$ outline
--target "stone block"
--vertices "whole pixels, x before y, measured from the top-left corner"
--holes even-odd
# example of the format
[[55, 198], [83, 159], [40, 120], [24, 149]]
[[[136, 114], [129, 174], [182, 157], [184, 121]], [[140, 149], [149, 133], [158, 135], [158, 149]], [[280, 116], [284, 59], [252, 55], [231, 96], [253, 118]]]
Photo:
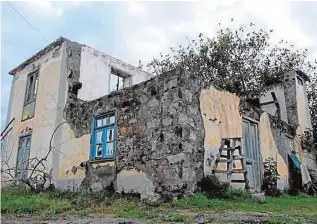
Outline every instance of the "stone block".
[[251, 199], [257, 202], [264, 203], [265, 201], [265, 197], [264, 193], [255, 193], [251, 194]]

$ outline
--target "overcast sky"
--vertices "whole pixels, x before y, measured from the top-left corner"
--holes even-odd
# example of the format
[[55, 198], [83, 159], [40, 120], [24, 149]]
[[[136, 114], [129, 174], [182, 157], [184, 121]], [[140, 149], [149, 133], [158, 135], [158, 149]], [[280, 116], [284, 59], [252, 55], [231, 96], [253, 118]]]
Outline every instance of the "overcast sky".
[[[192, 38], [196, 37], [200, 32], [210, 36], [214, 36], [219, 22], [225, 26], [231, 24], [229, 19], [234, 18], [235, 24], [229, 26], [238, 26], [242, 24], [248, 24], [252, 21], [260, 28], [275, 29], [271, 40], [278, 41], [281, 37], [297, 45], [295, 46], [308, 48], [310, 58], [317, 58], [317, 2], [250, 1], [246, 2], [222, 1], [199, 2], [86, 2], [10, 2], [50, 43], [61, 36], [95, 48], [137, 66], [139, 59], [145, 62], [156, 56], [161, 52], [166, 52], [169, 48], [186, 42], [185, 36]], [[35, 31], [5, 2], [1, 2], [1, 130], [4, 129], [12, 77], [7, 73], [13, 68], [49, 44]]]

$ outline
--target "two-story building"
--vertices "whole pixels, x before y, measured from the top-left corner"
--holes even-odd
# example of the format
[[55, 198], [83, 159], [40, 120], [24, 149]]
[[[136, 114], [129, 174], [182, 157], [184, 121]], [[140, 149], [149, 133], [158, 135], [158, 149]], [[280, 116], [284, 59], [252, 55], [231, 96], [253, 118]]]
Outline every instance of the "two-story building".
[[[42, 171], [49, 174], [46, 182], [58, 188], [76, 188], [87, 187], [97, 190], [108, 188], [120, 193], [138, 193], [143, 198], [155, 199], [161, 196], [169, 196], [189, 195], [198, 191], [204, 178], [216, 173], [220, 179], [234, 187], [248, 187], [259, 191], [263, 181], [263, 162], [270, 158], [275, 160], [280, 177], [278, 184], [279, 189], [285, 189], [294, 178], [292, 169], [304, 170], [308, 169], [317, 170], [316, 156], [302, 147], [302, 137], [305, 131], [311, 129], [311, 124], [305, 87], [306, 76], [298, 71], [291, 71], [285, 74], [284, 82], [263, 95], [256, 104], [243, 100], [233, 94], [203, 83], [200, 79], [181, 69], [177, 69], [152, 78], [148, 73], [89, 47], [63, 38], [59, 38], [14, 69], [10, 73], [13, 77], [7, 119], [7, 126], [1, 135], [3, 139], [2, 165], [11, 168], [7, 179], [22, 179]], [[47, 158], [36, 172], [30, 171], [40, 158]]]

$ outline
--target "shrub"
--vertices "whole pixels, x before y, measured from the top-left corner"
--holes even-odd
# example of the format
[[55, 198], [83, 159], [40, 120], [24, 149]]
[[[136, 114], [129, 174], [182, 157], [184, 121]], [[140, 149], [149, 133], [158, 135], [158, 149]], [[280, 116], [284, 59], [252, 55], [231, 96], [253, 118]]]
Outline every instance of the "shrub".
[[171, 215], [168, 219], [168, 221], [175, 222], [183, 222], [187, 219], [186, 218], [183, 214], [179, 214], [175, 213]]
[[227, 184], [221, 183], [218, 178], [214, 175], [210, 176], [212, 177], [207, 177], [200, 183], [201, 187], [201, 191], [208, 197], [213, 198], [217, 198], [226, 199], [230, 198], [229, 187], [229, 185]]
[[267, 195], [274, 196], [276, 197], [281, 195], [281, 191], [277, 188], [277, 182], [279, 178], [279, 175], [277, 169], [277, 162], [272, 158], [268, 158], [263, 162], [264, 168], [264, 176], [262, 189]]

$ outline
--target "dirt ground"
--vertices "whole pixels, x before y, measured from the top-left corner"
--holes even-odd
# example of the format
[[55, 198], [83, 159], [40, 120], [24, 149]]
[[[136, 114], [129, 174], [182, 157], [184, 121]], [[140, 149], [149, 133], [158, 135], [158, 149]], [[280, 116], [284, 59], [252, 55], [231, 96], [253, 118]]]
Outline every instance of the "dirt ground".
[[[25, 215], [21, 217], [10, 216], [6, 216], [2, 218], [2, 223], [7, 224], [18, 224], [22, 223], [33, 224], [136, 224], [159, 223], [177, 223], [175, 222], [169, 222], [163, 221], [159, 219], [151, 220], [146, 220], [124, 219], [104, 217], [93, 217], [75, 216], [66, 214], [64, 215], [60, 215], [52, 220], [40, 220], [36, 218], [29, 215]], [[203, 214], [192, 212], [186, 212], [187, 215], [193, 217], [193, 222], [185, 222], [188, 223], [201, 223], [199, 224], [208, 223], [244, 223], [261, 224], [268, 223], [269, 214], [265, 213], [252, 213], [234, 212], [225, 211], [211, 215], [214, 219], [210, 222]], [[183, 222], [176, 222], [179, 223], [185, 223]]]

